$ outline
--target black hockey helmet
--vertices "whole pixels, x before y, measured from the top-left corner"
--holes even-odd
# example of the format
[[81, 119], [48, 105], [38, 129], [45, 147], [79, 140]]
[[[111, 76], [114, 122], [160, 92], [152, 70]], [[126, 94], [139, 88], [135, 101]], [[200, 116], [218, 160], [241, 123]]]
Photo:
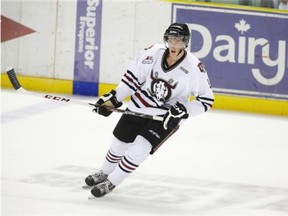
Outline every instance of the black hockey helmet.
[[172, 23], [165, 32], [163, 38], [165, 45], [168, 40], [168, 36], [170, 35], [177, 36], [175, 37], [183, 36], [183, 41], [185, 45], [185, 48], [187, 48], [190, 38], [190, 31], [187, 25], [188, 24], [182, 23]]

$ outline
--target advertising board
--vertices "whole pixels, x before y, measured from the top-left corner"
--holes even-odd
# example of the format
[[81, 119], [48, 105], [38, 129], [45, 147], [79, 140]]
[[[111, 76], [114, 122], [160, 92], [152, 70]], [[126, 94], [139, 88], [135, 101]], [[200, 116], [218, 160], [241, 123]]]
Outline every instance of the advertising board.
[[241, 95], [280, 99], [288, 100], [288, 69], [287, 65], [288, 59], [288, 15], [286, 14], [255, 11], [239, 9], [235, 9], [190, 5], [172, 4], [172, 21], [187, 23], [191, 31], [190, 51], [196, 55], [206, 65], [213, 88], [216, 93], [234, 94]]
[[78, 0], [77, 4], [76, 27], [76, 33], [74, 68], [74, 73], [73, 94], [98, 95], [99, 72], [100, 62], [100, 54], [101, 32], [102, 0]]

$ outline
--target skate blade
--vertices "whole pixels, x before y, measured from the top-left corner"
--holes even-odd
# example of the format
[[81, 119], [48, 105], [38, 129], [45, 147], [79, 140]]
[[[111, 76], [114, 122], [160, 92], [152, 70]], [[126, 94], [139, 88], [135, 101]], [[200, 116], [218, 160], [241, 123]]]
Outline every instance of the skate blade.
[[94, 187], [92, 186], [84, 185], [83, 184], [82, 189], [90, 189]]

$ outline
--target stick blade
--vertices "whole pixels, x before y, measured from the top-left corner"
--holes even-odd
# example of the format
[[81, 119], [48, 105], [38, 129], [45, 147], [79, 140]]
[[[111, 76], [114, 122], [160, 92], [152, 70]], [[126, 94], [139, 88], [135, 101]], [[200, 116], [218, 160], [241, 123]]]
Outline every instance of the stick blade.
[[21, 85], [16, 75], [14, 68], [10, 67], [9, 66], [6, 70], [6, 72], [11, 83], [15, 90], [17, 90], [21, 88]]

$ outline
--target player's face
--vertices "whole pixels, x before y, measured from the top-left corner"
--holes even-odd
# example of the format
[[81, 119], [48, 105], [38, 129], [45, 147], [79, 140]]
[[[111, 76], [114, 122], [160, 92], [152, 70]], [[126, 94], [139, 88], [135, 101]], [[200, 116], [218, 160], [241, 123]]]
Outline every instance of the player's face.
[[183, 36], [177, 36], [169, 35], [168, 38], [168, 42], [169, 48], [173, 48], [171, 47], [175, 48], [182, 49], [184, 48]]
[[178, 55], [181, 51], [181, 50], [185, 49], [185, 45], [183, 41], [183, 36], [170, 36], [169, 34], [168, 38], [168, 42], [167, 40], [168, 44], [169, 50], [171, 56], [176, 56], [174, 57], [178, 56]]

